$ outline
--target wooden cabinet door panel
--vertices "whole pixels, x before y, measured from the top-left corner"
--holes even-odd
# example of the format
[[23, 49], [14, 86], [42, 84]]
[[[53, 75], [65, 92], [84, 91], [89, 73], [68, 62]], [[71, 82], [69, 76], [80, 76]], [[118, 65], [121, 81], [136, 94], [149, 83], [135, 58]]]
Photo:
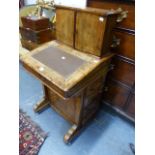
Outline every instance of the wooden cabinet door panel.
[[112, 60], [112, 64], [111, 64], [113, 67], [114, 68], [110, 71], [108, 76], [115, 80], [119, 81], [126, 84], [126, 85], [130, 86], [130, 87], [134, 85], [135, 79], [135, 68], [134, 64], [129, 63], [123, 60], [124, 59], [120, 59], [116, 57]]
[[101, 54], [102, 45], [104, 32], [105, 30], [106, 18], [104, 18], [94, 14], [82, 12], [77, 12], [76, 21], [76, 33], [75, 44], [75, 48], [81, 51], [92, 54], [100, 56]]
[[75, 23], [74, 16], [75, 14], [74, 10], [70, 10], [57, 8], [56, 11], [56, 22], [57, 20], [56, 25], [56, 39], [68, 45], [73, 47], [74, 37], [74, 21]]
[[98, 8], [109, 9], [115, 9], [122, 8], [122, 10], [127, 11], [128, 11], [127, 16], [127, 18], [126, 18], [121, 22], [117, 24], [117, 27], [120, 27], [128, 29], [133, 29], [134, 31], [135, 27], [135, 8], [134, 3], [135, 2], [131, 3], [126, 4], [128, 3], [118, 2], [120, 3], [116, 2], [108, 2], [101, 0], [103, 1], [89, 0], [88, 0], [88, 4], [86, 4], [90, 7]]
[[75, 98], [63, 100], [62, 98], [55, 94], [51, 91], [48, 88], [48, 93], [49, 99], [51, 103], [50, 104], [58, 113], [64, 116], [64, 117], [72, 122], [77, 124], [79, 120], [80, 107], [81, 101], [81, 96], [73, 97]]
[[103, 96], [103, 100], [121, 109], [124, 108], [125, 105], [127, 101], [128, 97], [130, 93], [129, 89], [128, 88], [118, 84], [119, 83], [117, 83], [113, 81], [109, 80], [108, 82], [107, 80], [105, 87], [104, 86]]
[[118, 46], [113, 50], [115, 53], [124, 57], [126, 57], [133, 60], [135, 59], [135, 35], [124, 32], [116, 31], [115, 30], [114, 34], [116, 37], [116, 38], [120, 39], [120, 45]]

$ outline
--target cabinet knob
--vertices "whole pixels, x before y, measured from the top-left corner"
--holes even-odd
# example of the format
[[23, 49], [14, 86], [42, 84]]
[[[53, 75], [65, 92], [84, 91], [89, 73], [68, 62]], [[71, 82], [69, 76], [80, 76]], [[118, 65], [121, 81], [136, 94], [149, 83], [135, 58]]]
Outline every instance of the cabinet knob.
[[115, 66], [115, 64], [110, 64], [109, 71], [114, 70]]
[[115, 48], [120, 45], [120, 43], [121, 39], [117, 38], [114, 34], [113, 36], [112, 42], [111, 47], [111, 48]]
[[104, 92], [107, 92], [108, 91], [108, 87], [106, 85], [104, 88]]
[[123, 19], [127, 18], [128, 11], [124, 11], [122, 8], [118, 8], [117, 11], [121, 12], [120, 13], [118, 16], [116, 21], [119, 23], [119, 22], [123, 21]]

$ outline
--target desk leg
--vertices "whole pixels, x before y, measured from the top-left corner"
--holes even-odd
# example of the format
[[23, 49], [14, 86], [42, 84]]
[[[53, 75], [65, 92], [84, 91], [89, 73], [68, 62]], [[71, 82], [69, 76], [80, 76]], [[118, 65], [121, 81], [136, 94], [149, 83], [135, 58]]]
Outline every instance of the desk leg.
[[72, 141], [70, 140], [73, 140], [79, 133], [81, 128], [80, 128], [76, 125], [74, 124], [68, 131], [64, 136], [64, 141], [66, 144], [70, 142]]
[[42, 111], [49, 106], [49, 102], [48, 97], [47, 87], [43, 85], [44, 95], [43, 99], [34, 106], [34, 111], [37, 112], [41, 112]]
[[39, 112], [46, 108], [47, 106], [48, 108], [48, 100], [45, 98], [44, 98], [34, 106], [34, 110], [35, 112]]
[[79, 120], [77, 124], [78, 125], [74, 124], [72, 126], [64, 136], [64, 141], [66, 144], [70, 143], [73, 139], [77, 137], [78, 133], [79, 134], [83, 127], [81, 123], [82, 123], [82, 115], [83, 111], [84, 107], [83, 109], [84, 99], [85, 93], [82, 93], [82, 96], [81, 96], [78, 108], [79, 113], [78, 114]]

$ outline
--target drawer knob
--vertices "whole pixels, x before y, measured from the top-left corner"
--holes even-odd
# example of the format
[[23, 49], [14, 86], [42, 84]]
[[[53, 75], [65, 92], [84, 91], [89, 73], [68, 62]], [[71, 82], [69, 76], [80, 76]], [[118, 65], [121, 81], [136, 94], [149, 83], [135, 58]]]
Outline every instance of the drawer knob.
[[112, 41], [111, 48], [115, 48], [120, 45], [120, 43], [121, 39], [117, 38], [114, 34], [113, 36], [113, 40]]
[[116, 21], [119, 23], [119, 22], [123, 21], [123, 19], [127, 18], [128, 11], [123, 11], [123, 9], [122, 8], [118, 8], [117, 11], [121, 12], [120, 13], [118, 16]]
[[109, 68], [109, 71], [114, 70], [115, 66], [114, 64], [111, 64]]
[[108, 91], [108, 87], [106, 85], [104, 88], [104, 92], [107, 92]]

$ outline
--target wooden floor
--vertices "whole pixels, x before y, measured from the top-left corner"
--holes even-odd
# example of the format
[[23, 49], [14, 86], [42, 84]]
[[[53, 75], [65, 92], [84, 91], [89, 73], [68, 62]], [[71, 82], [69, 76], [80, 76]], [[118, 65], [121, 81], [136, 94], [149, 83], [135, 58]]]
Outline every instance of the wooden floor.
[[33, 105], [42, 98], [42, 88], [40, 82], [32, 76], [20, 65], [20, 108], [28, 114], [33, 120], [39, 124], [44, 131], [49, 133], [48, 137], [44, 143], [40, 150], [39, 155], [133, 155], [129, 147], [129, 143], [134, 143], [134, 126], [121, 118], [116, 114], [108, 109], [101, 109], [100, 112], [89, 126], [80, 135], [71, 145], [67, 145], [63, 142], [62, 135], [64, 135], [70, 127], [70, 124], [50, 108], [39, 114], [35, 113], [33, 110]]

